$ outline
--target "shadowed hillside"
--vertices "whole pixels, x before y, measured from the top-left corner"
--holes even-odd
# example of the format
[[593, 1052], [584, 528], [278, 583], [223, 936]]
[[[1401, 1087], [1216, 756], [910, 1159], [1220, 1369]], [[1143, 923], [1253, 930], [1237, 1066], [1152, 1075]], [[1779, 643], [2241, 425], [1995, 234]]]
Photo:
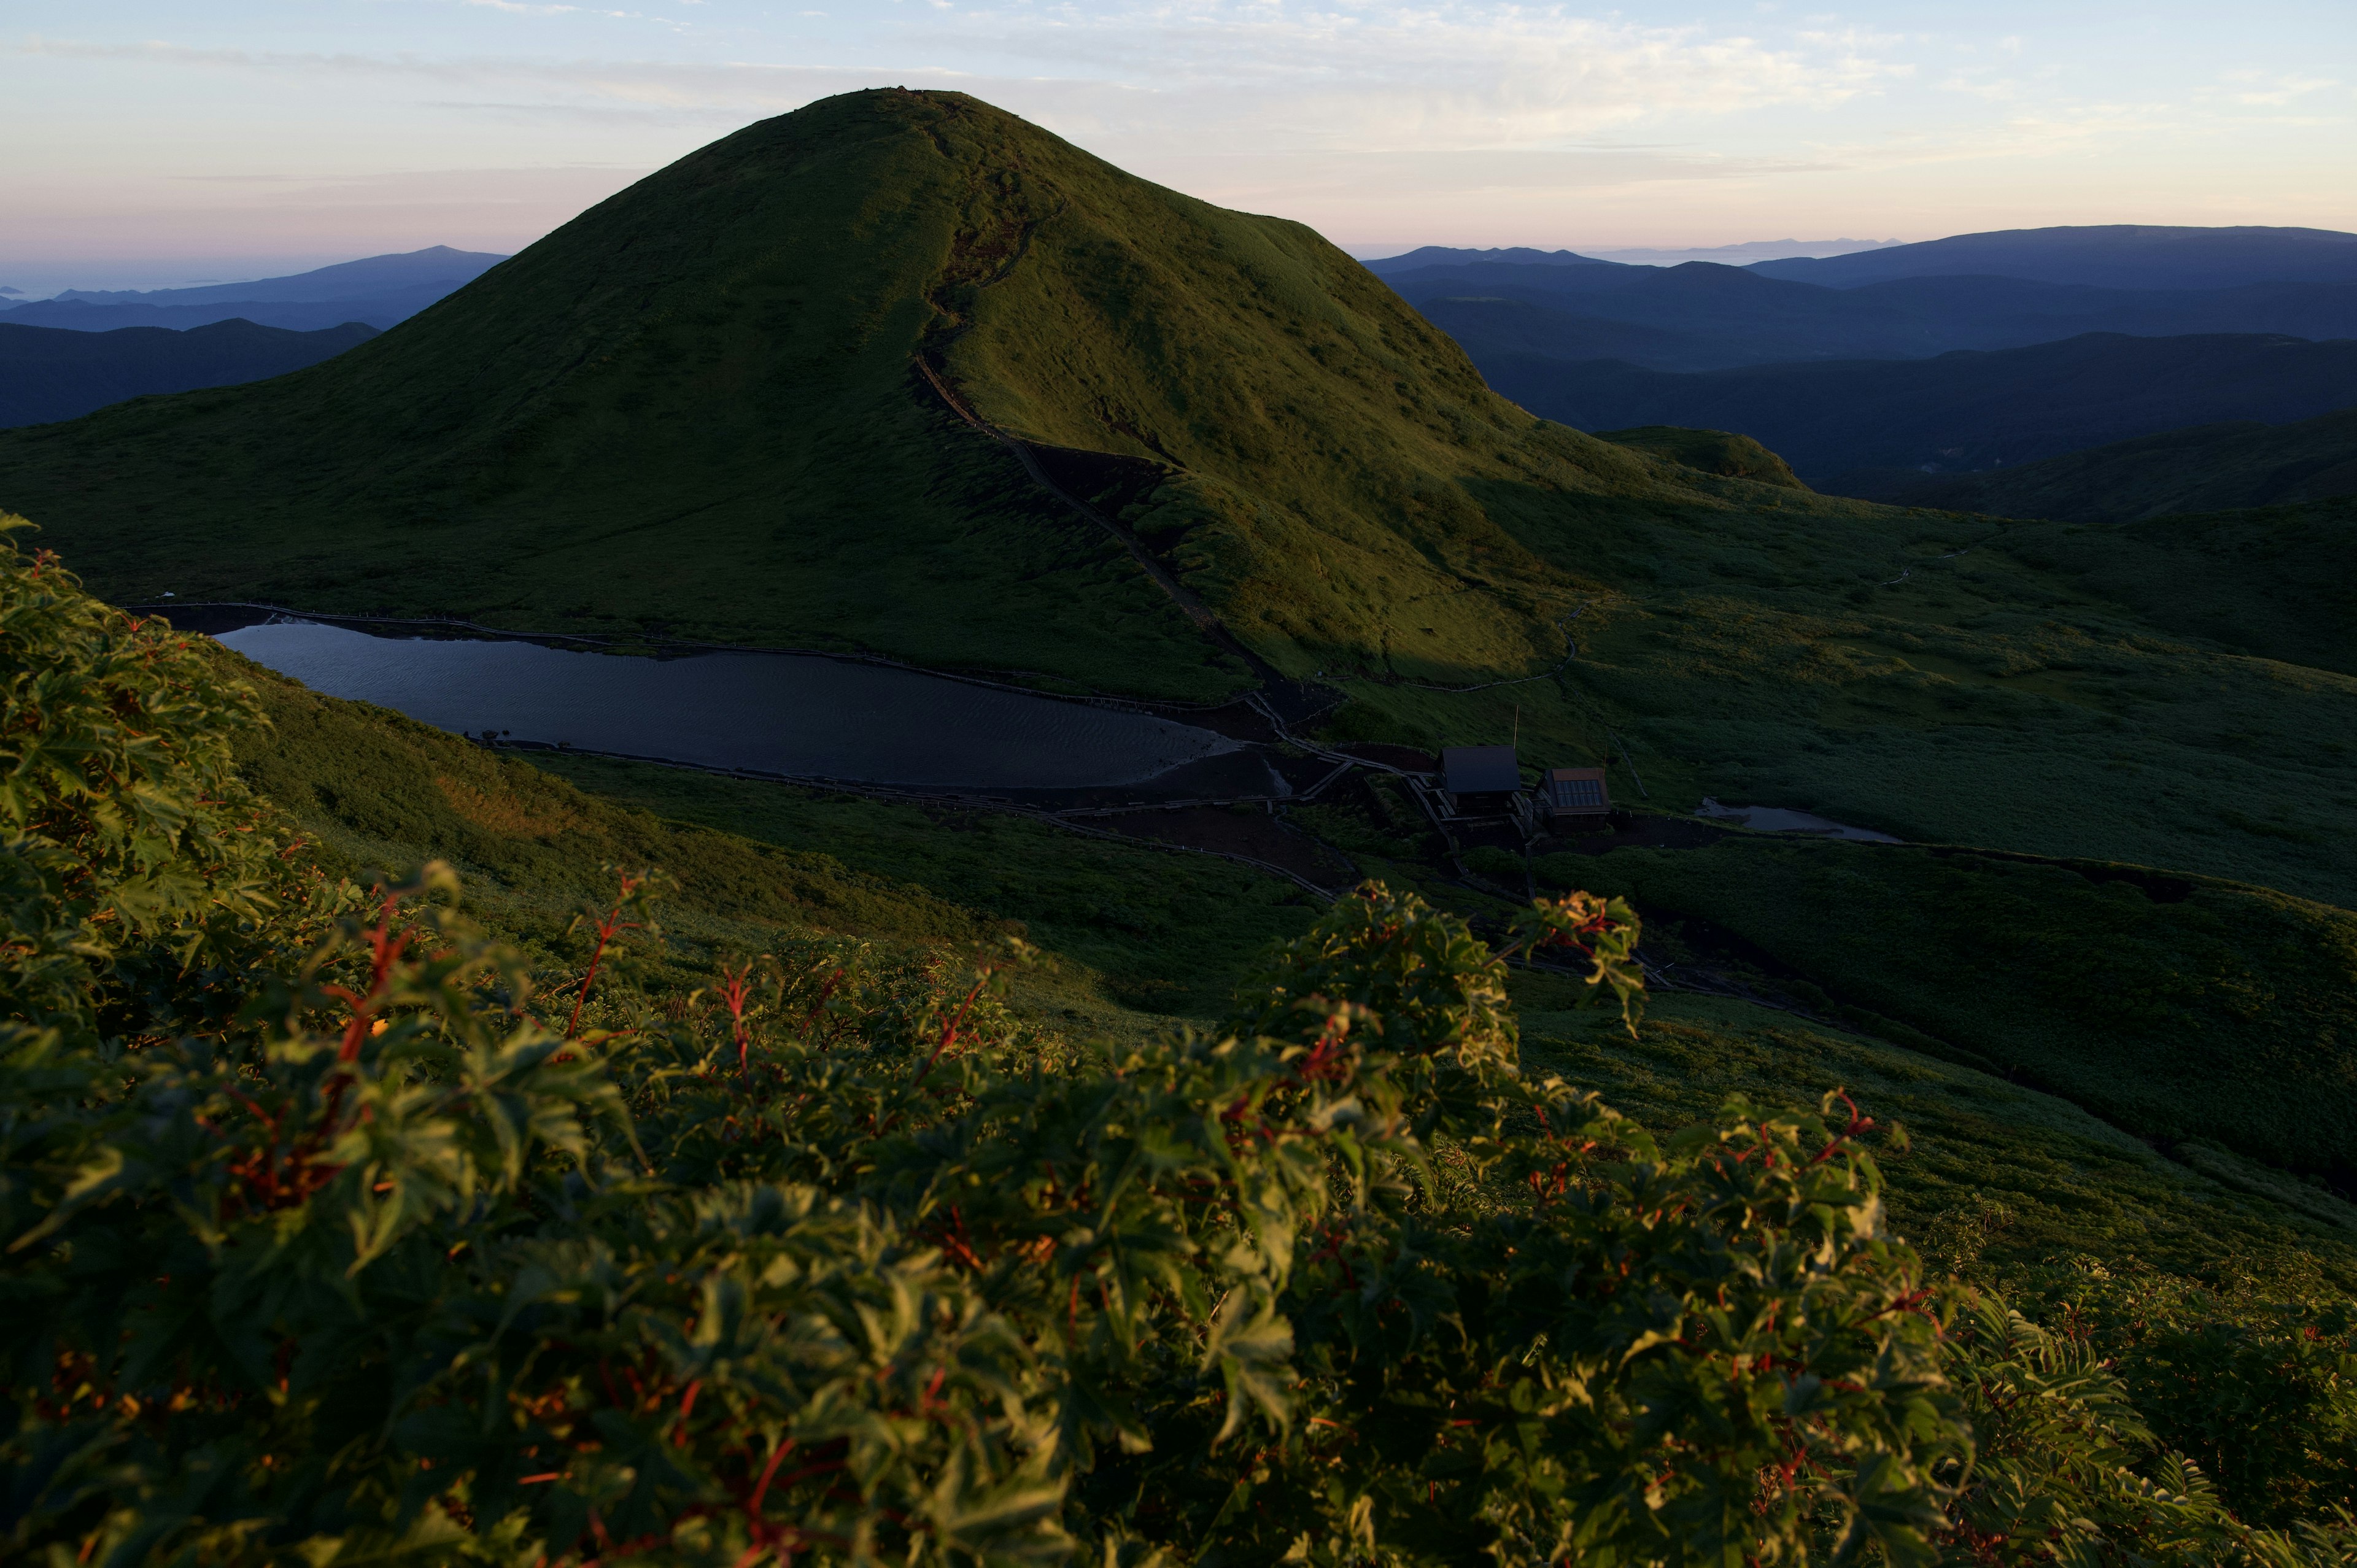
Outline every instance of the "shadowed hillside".
[[[2027, 524], [2007, 531], [2006, 546], [2016, 557], [2130, 607], [2156, 626], [2265, 659], [2357, 676], [2357, 498], [2341, 497], [2314, 502], [2217, 512], [2160, 515], [2124, 525]], [[2349, 739], [2338, 732], [2318, 737], [2331, 755], [2349, 756]], [[2357, 799], [2337, 791], [2330, 801], [2345, 812]]]
[[2183, 429], [2063, 455], [2020, 467], [1969, 475], [1925, 475], [1910, 469], [1848, 478], [1846, 493], [1894, 503], [2011, 516], [2087, 521], [2124, 521], [2166, 514], [2264, 507], [2357, 494], [2357, 409], [2345, 409], [2280, 427], [2245, 422]]

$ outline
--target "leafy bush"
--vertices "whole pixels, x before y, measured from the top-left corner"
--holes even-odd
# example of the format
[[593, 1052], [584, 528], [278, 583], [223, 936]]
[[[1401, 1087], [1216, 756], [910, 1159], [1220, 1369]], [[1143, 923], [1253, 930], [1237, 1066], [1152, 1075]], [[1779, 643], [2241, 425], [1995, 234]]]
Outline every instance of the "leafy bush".
[[2215, 1292], [2174, 1280], [2114, 1273], [2083, 1262], [2049, 1291], [2056, 1333], [2083, 1347], [2097, 1347], [2159, 1442], [2198, 1462], [2230, 1508], [2241, 1518], [2287, 1527], [2357, 1502], [2357, 1322], [2347, 1301], [2274, 1300], [2243, 1292]]
[[[366, 894], [313, 875], [223, 770], [221, 734], [250, 711], [236, 691], [206, 692], [174, 636], [91, 606], [51, 561], [11, 557], [1, 574], [11, 940], [0, 951], [0, 1304], [12, 1365], [0, 1457], [10, 1553], [52, 1563], [946, 1561], [1001, 1563], [1761, 1563], [1836, 1558], [2040, 1560], [2160, 1547], [2210, 1557], [2347, 1554], [2343, 1536], [2257, 1536], [2233, 1523], [2182, 1460], [2154, 1460], [2102, 1368], [2053, 1365], [2014, 1327], [1943, 1341], [1943, 1305], [1884, 1226], [1865, 1116], [1762, 1113], [1736, 1100], [1713, 1122], [1661, 1142], [1568, 1085], [1521, 1074], [1501, 960], [1453, 918], [1372, 885], [1272, 957], [1228, 1029], [1114, 1054], [1032, 1035], [996, 1001], [1023, 948], [910, 967], [823, 942], [725, 967], [692, 995], [633, 996], [617, 963], [651, 939], [662, 878], [635, 874], [586, 922], [580, 978], [554, 995], [464, 917], [447, 872]], [[1632, 1008], [1631, 912], [1578, 894], [1523, 913], [1513, 948], [1567, 947]]]

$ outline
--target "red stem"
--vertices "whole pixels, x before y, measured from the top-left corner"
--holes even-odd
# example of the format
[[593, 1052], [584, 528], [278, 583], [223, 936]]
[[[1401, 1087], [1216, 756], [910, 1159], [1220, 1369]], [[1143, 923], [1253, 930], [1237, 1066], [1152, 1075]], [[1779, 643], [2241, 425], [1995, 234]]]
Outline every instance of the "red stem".
[[915, 1077], [920, 1083], [955, 1041], [970, 1009], [986, 984], [993, 972], [985, 969], [974, 987], [969, 991], [956, 1014], [945, 1027], [941, 1040]]
[[[582, 1010], [599, 969], [603, 952], [611, 938], [620, 930], [632, 928], [636, 923], [620, 921], [624, 902], [619, 901], [599, 924], [588, 968], [579, 989], [568, 1023], [565, 1037], [569, 1040], [575, 1037]], [[636, 879], [625, 875], [621, 880], [621, 897], [625, 902], [635, 888]]]
[[788, 1438], [773, 1452], [747, 1505], [748, 1517], [758, 1517], [765, 1496], [779, 1466], [795, 1445], [795, 1440]]

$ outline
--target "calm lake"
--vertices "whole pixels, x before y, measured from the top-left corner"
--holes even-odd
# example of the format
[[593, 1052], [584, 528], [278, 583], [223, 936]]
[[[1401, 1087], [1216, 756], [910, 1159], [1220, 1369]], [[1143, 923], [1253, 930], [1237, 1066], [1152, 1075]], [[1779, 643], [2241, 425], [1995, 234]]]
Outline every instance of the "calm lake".
[[502, 739], [796, 777], [981, 792], [1057, 792], [1134, 786], [1140, 799], [1289, 792], [1257, 752], [1208, 729], [1152, 716], [887, 667], [806, 655], [716, 651], [661, 658], [616, 655], [527, 640], [436, 636], [276, 617], [241, 626], [208, 626], [188, 621], [247, 657], [326, 694], [376, 703], [442, 729]]

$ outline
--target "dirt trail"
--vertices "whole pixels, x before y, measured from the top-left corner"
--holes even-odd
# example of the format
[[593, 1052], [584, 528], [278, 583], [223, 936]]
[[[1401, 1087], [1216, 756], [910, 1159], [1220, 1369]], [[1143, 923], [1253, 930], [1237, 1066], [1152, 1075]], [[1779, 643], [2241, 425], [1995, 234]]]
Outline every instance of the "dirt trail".
[[947, 406], [964, 423], [1006, 447], [1014, 454], [1033, 481], [1071, 510], [1119, 541], [1135, 562], [1188, 618], [1228, 652], [1244, 661], [1265, 683], [1285, 679], [1232, 635], [1215, 614], [1173, 575], [1130, 531], [1056, 483], [1046, 472], [1029, 444], [981, 417], [950, 385], [946, 377], [920, 353], [915, 360], [917, 368]]

